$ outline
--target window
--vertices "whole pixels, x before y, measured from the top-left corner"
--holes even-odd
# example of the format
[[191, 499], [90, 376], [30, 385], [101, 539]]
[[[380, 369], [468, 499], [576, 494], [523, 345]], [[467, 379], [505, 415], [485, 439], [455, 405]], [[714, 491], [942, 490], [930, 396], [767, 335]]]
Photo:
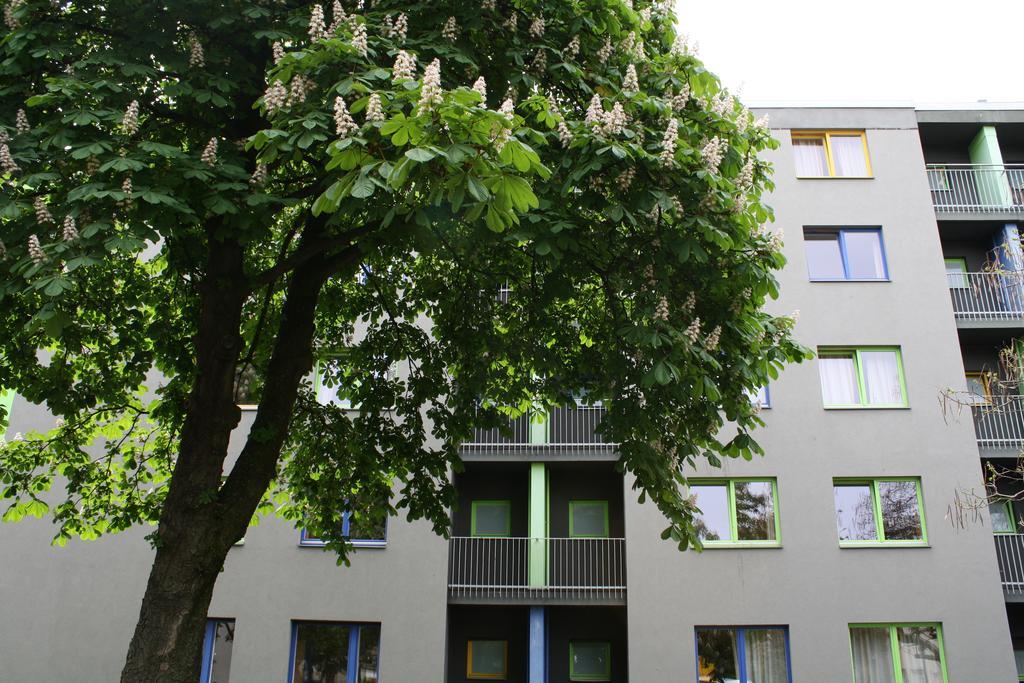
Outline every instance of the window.
[[570, 668], [569, 681], [611, 681], [611, 647], [609, 642], [581, 641], [570, 641], [569, 646]]
[[966, 259], [961, 257], [947, 258], [944, 260], [946, 273], [949, 288], [961, 289], [969, 287], [967, 275], [967, 268]]
[[1014, 646], [1014, 657], [1019, 681], [1024, 681], [1024, 649]]
[[607, 501], [569, 501], [569, 536], [573, 538], [609, 538], [609, 514]]
[[235, 628], [235, 620], [213, 619], [207, 621], [203, 647], [200, 683], [228, 683], [229, 677]]
[[[347, 377], [350, 382], [349, 388], [344, 386], [346, 378], [339, 376], [339, 365], [337, 357], [320, 360], [317, 364], [314, 381], [316, 400], [322, 405], [333, 405], [345, 410], [358, 410], [358, 404], [354, 404], [348, 390], [358, 387], [361, 382], [357, 379]], [[381, 372], [373, 371], [373, 375], [382, 380], [387, 379], [393, 379], [395, 375], [395, 368], [393, 367], [387, 372]]]
[[[342, 518], [342, 535], [355, 547], [385, 547], [387, 540], [387, 517], [380, 517], [367, 511], [363, 512], [344, 511]], [[325, 545], [324, 541], [314, 536], [310, 535], [303, 528], [300, 538], [300, 545], [305, 546], [321, 547]]]
[[976, 372], [966, 372], [966, 383], [968, 394], [968, 401], [973, 404], [987, 404], [991, 403], [991, 383], [992, 378], [990, 373]]
[[946, 669], [941, 624], [850, 624], [850, 632], [855, 683], [946, 683]]
[[755, 391], [748, 391], [747, 394], [752, 404], [759, 406], [762, 408], [771, 408], [771, 401], [770, 392], [768, 386], [764, 386]]
[[888, 280], [888, 275], [881, 231], [877, 228], [804, 228], [805, 249], [810, 281], [845, 280]]
[[924, 545], [927, 541], [923, 513], [923, 501], [919, 479], [873, 479], [869, 480], [834, 480], [834, 498], [837, 526], [841, 546], [888, 544], [893, 545]]
[[467, 647], [467, 678], [475, 680], [506, 680], [508, 675], [508, 641], [502, 640], [469, 640]]
[[866, 137], [863, 131], [795, 131], [791, 133], [797, 177], [872, 177], [872, 172], [868, 152]]
[[848, 408], [855, 407], [888, 408], [907, 407], [904, 375], [901, 355], [899, 347], [871, 347], [849, 348], [819, 347], [819, 364], [823, 403], [826, 408]]
[[505, 500], [483, 500], [472, 502], [471, 511], [471, 536], [478, 537], [509, 537], [511, 533], [511, 501]]
[[779, 545], [779, 524], [777, 514], [777, 486], [774, 480], [734, 479], [730, 480], [705, 481], [697, 480], [690, 484], [689, 491], [701, 512], [695, 521], [699, 538], [708, 546], [727, 544]]
[[380, 632], [380, 625], [326, 622], [293, 622], [290, 683], [376, 683], [378, 679]]
[[993, 533], [998, 534], [1012, 534], [1016, 533], [1016, 520], [1012, 502], [1007, 500], [989, 502], [988, 507]]
[[757, 627], [737, 628], [715, 627], [698, 627], [696, 631], [698, 662], [698, 683], [722, 682], [767, 683], [787, 683], [791, 680], [789, 668], [788, 633], [785, 627]]

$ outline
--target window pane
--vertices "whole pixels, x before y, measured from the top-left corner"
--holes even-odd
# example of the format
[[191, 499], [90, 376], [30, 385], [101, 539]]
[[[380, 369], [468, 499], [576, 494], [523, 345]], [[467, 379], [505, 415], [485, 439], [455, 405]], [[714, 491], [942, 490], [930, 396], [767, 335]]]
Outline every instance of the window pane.
[[228, 683], [230, 671], [235, 625], [233, 621], [218, 621], [215, 628], [209, 683]]
[[570, 644], [571, 655], [570, 680], [603, 681], [610, 680], [610, 644], [605, 642], [589, 642], [575, 641]]
[[966, 380], [968, 395], [968, 400], [972, 403], [987, 403], [990, 399], [988, 387], [982, 375], [978, 374], [967, 374]]
[[338, 624], [298, 624], [296, 628], [295, 665], [293, 672], [292, 683], [346, 683], [348, 666], [348, 654], [350, 626]]
[[860, 403], [860, 396], [854, 360], [852, 353], [847, 355], [832, 355], [819, 357], [823, 403], [827, 406], [848, 405], [856, 405]]
[[829, 138], [835, 172], [835, 176], [864, 176], [868, 175], [865, 153], [862, 139], [859, 135], [855, 136], [833, 136]]
[[473, 503], [472, 509], [473, 521], [472, 536], [508, 536], [510, 532], [510, 523], [511, 503], [507, 501], [486, 502], [480, 501]]
[[775, 517], [772, 482], [736, 482], [735, 487], [735, 497], [738, 540], [776, 540]]
[[736, 631], [729, 629], [720, 629], [708, 630], [702, 629], [697, 632], [697, 644], [699, 664], [699, 679], [702, 683], [706, 681], [738, 681], [739, 675], [739, 668], [737, 648]]
[[889, 627], [863, 628], [850, 628], [853, 658], [854, 677], [855, 683], [896, 683], [892, 654]]
[[731, 541], [729, 505], [728, 504], [728, 490], [725, 484], [716, 485], [696, 485], [689, 487], [690, 494], [695, 497], [696, 506], [701, 511], [695, 520], [695, 524], [699, 538], [708, 541]]
[[745, 643], [746, 677], [750, 683], [790, 683], [786, 653], [785, 631], [781, 629], [746, 629], [745, 634]]
[[1017, 672], [1019, 678], [1024, 678], [1024, 650], [1015, 649], [1014, 654]]
[[871, 405], [901, 405], [904, 401], [900, 380], [897, 353], [893, 351], [864, 351], [860, 354], [867, 398], [867, 403]]
[[829, 175], [824, 143], [824, 138], [794, 138], [792, 141], [793, 145], [796, 169], [796, 175], [801, 176], [821, 177]]
[[338, 394], [342, 393], [342, 386], [337, 376], [338, 370], [337, 361], [323, 361], [318, 369], [317, 376], [316, 399], [321, 405], [334, 405], [347, 409], [351, 408], [351, 400]]
[[384, 541], [386, 537], [387, 518], [376, 512], [363, 511], [349, 514], [348, 538], [353, 541], [365, 540], [376, 541]]
[[836, 517], [839, 536], [840, 541], [878, 540], [878, 536], [874, 514], [874, 508], [871, 487], [865, 484], [834, 485], [834, 494]]
[[470, 677], [505, 677], [507, 673], [507, 641], [472, 640], [469, 646], [470, 650], [469, 659], [470, 669], [469, 673]]
[[880, 233], [876, 231], [845, 231], [843, 235], [849, 272], [848, 277], [858, 279], [881, 279], [886, 277], [884, 261], [882, 250]]
[[917, 494], [917, 483], [913, 481], [883, 481], [878, 484], [884, 534], [886, 540], [920, 540], [922, 536], [920, 517]]
[[840, 248], [839, 233], [805, 233], [805, 249], [810, 279], [844, 279], [845, 273]]
[[945, 259], [945, 267], [947, 275], [948, 286], [951, 288], [966, 288], [968, 285], [966, 274], [966, 263], [961, 259]]
[[359, 660], [358, 683], [378, 683], [380, 633], [380, 626], [376, 624], [360, 626], [359, 639]]
[[1001, 502], [990, 503], [988, 507], [991, 521], [992, 529], [995, 533], [1013, 533], [1013, 521], [1011, 518], [1007, 502], [999, 501]]
[[940, 647], [937, 629], [933, 627], [901, 627], [896, 630], [899, 644], [900, 661], [904, 683], [943, 683], [942, 669], [940, 655]]
[[571, 502], [570, 507], [572, 536], [606, 537], [608, 533], [607, 524], [608, 519], [607, 514], [608, 510], [606, 502]]

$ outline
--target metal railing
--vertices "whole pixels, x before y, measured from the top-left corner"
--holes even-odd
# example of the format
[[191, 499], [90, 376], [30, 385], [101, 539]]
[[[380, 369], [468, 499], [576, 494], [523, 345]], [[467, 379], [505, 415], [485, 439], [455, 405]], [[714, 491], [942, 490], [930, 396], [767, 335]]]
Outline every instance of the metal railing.
[[625, 538], [512, 538], [451, 537], [449, 545], [449, 561], [448, 580], [449, 596], [454, 599], [550, 600], [581, 601], [623, 601], [626, 589]]
[[578, 452], [582, 451], [605, 452], [614, 450], [615, 444], [605, 442], [597, 431], [605, 412], [604, 407], [599, 405], [572, 405], [552, 409], [541, 424], [533, 421], [533, 415], [527, 414], [514, 418], [508, 418], [504, 429], [495, 428], [474, 430], [472, 440], [461, 445], [464, 453], [486, 453], [495, 454], [540, 450]]
[[985, 402], [980, 402], [971, 406], [978, 444], [979, 446], [993, 448], [1017, 448], [1024, 447], [1024, 396], [997, 396]]
[[928, 164], [926, 169], [934, 207], [937, 211], [954, 212], [995, 212], [1024, 210], [1024, 165], [944, 164]]
[[994, 534], [999, 570], [1003, 588], [1005, 592], [1015, 594], [1024, 594], [1024, 534]]
[[952, 272], [947, 272], [947, 279], [956, 318], [971, 320], [1024, 320], [1024, 271], [964, 272]]

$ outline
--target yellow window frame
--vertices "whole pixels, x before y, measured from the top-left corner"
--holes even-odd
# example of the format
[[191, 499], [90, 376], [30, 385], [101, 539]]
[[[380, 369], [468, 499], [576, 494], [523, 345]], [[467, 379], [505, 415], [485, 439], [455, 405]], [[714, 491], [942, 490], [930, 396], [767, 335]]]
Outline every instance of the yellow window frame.
[[[862, 130], [803, 130], [791, 132], [791, 140], [806, 139], [822, 140], [824, 145], [829, 176], [797, 176], [807, 178], [819, 178], [823, 177], [838, 178], [873, 178], [873, 170], [866, 138], [866, 132]], [[865, 161], [866, 175], [862, 176], [836, 176], [831, 137], [855, 137], [860, 137]]]
[[[469, 639], [467, 643], [467, 679], [474, 680], [507, 680], [508, 674], [508, 640], [486, 639]], [[499, 673], [485, 673], [473, 671], [473, 646], [474, 642], [500, 642], [504, 644], [504, 670]]]
[[992, 374], [988, 372], [976, 371], [971, 371], [969, 372], [965, 372], [965, 378], [968, 380], [974, 379], [978, 380], [982, 387], [985, 394], [980, 398], [984, 399], [984, 404], [992, 404], [992, 393], [991, 388]]

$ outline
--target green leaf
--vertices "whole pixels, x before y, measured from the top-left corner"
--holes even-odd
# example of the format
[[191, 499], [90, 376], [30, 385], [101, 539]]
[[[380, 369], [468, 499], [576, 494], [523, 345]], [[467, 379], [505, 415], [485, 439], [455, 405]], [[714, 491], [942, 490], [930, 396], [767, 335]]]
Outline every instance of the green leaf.
[[353, 184], [351, 190], [351, 196], [358, 198], [366, 198], [372, 196], [376, 188], [375, 184], [366, 174], [360, 174]]
[[436, 152], [422, 148], [413, 148], [405, 152], [405, 156], [417, 162], [426, 162], [431, 160], [437, 156]]

